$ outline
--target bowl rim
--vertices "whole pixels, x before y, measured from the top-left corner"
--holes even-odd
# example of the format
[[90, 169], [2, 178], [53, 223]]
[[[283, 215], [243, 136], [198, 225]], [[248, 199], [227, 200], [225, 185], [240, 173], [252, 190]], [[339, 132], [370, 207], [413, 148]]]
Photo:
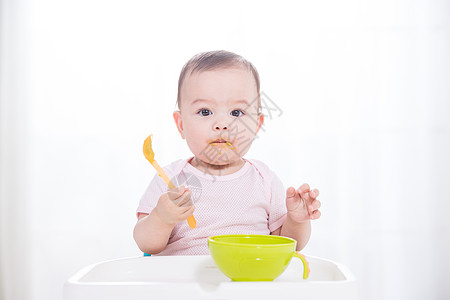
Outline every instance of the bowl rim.
[[[224, 235], [216, 235], [208, 237], [208, 243], [209, 243], [232, 246], [258, 247], [277, 247], [289, 245], [293, 245], [296, 246], [297, 241], [294, 239], [288, 237], [275, 235], [253, 234], [226, 234]], [[222, 238], [222, 237], [226, 238], [227, 237], [246, 237], [250, 238], [255, 237], [270, 237], [276, 239], [292, 242], [290, 243], [266, 244], [262, 243], [240, 243], [224, 241], [217, 240], [214, 238]]]

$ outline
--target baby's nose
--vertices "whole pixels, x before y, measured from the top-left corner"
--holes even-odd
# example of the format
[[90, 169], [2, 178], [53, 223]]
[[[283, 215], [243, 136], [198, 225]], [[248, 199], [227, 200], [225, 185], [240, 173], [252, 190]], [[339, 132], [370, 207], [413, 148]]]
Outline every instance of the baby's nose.
[[228, 129], [227, 125], [223, 125], [219, 124], [221, 125], [216, 125], [215, 129], [218, 130], [227, 130]]
[[217, 122], [215, 125], [215, 130], [228, 130], [228, 124], [225, 122]]

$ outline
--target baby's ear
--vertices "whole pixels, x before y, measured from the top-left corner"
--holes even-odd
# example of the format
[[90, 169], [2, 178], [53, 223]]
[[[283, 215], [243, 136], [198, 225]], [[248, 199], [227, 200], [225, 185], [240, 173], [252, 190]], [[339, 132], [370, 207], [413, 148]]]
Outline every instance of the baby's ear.
[[178, 130], [183, 140], [185, 137], [183, 133], [183, 125], [182, 120], [181, 111], [178, 110], [173, 113], [173, 117]]
[[262, 126], [264, 122], [264, 115], [263, 113], [259, 113], [257, 118], [257, 122], [258, 126], [255, 134], [257, 134]]

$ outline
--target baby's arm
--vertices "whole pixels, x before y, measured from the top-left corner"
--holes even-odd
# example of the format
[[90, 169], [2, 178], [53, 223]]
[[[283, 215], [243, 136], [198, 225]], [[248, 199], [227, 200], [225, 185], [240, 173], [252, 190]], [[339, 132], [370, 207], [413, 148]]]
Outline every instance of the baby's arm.
[[179, 187], [161, 195], [155, 208], [149, 214], [141, 213], [139, 214], [137, 223], [134, 229], [134, 238], [138, 246], [143, 252], [151, 254], [157, 254], [166, 248], [170, 235], [176, 223], [182, 221], [186, 220], [189, 216], [193, 214], [195, 208], [192, 204], [191, 199], [191, 191], [183, 187]]
[[290, 218], [288, 213], [286, 220], [282, 226], [278, 230], [280, 231], [279, 235], [293, 238], [297, 241], [297, 245], [296, 250], [301, 251], [305, 247], [309, 240], [311, 233], [311, 224], [309, 220], [299, 223], [294, 221]]
[[316, 199], [319, 194], [317, 189], [311, 191], [308, 184], [303, 184], [297, 191], [292, 187], [288, 188], [286, 194], [287, 217], [283, 225], [270, 234], [274, 234], [290, 237], [297, 240], [297, 250], [299, 251], [304, 248], [309, 240], [311, 233], [311, 225], [310, 220], [319, 218], [321, 213], [320, 213], [319, 209], [321, 205], [320, 201]]

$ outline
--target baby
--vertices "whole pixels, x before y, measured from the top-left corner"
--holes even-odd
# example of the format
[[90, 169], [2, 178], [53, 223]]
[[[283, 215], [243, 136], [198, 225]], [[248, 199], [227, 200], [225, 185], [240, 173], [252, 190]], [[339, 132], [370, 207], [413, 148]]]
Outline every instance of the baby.
[[[174, 120], [181, 137], [186, 140], [188, 146], [194, 156], [176, 161], [164, 168], [167, 174], [178, 187], [168, 191], [165, 182], [156, 174], [141, 199], [137, 210], [138, 220], [134, 230], [134, 239], [141, 250], [146, 253], [164, 255], [197, 255], [208, 254], [207, 237], [220, 234], [269, 234], [286, 236], [297, 240], [297, 250], [302, 250], [309, 240], [311, 232], [310, 220], [320, 218], [319, 208], [321, 204], [317, 197], [319, 193], [317, 189], [311, 190], [307, 183], [296, 189], [290, 186], [286, 192], [280, 180], [262, 161], [244, 158], [264, 121], [264, 116], [261, 111], [260, 84], [258, 72], [251, 63], [239, 55], [225, 51], [213, 51], [198, 54], [188, 61], [181, 71], [178, 84], [178, 110], [173, 113]], [[197, 223], [196, 229], [190, 228], [185, 220], [194, 213]]]

